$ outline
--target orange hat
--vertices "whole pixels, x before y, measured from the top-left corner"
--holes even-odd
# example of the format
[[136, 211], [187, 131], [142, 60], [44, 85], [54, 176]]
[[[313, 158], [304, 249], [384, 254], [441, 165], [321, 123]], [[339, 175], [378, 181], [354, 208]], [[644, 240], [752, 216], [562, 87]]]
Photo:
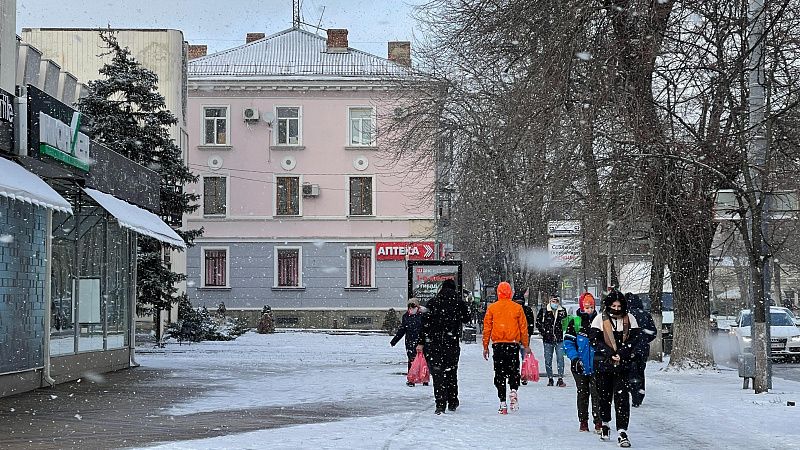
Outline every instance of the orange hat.
[[[594, 309], [596, 304], [595, 300], [591, 293], [587, 292], [581, 294], [579, 301], [580, 309], [584, 310], [585, 311], [590, 309]], [[590, 308], [585, 308], [585, 303], [590, 303]]]
[[500, 282], [497, 288], [497, 294], [498, 300], [504, 300], [502, 299], [510, 300], [512, 296], [512, 289], [511, 285], [507, 282]]

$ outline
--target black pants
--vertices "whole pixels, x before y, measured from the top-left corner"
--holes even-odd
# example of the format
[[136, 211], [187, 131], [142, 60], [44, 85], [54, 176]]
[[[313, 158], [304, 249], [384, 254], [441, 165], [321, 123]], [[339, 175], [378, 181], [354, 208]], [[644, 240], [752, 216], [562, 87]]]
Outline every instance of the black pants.
[[599, 400], [595, 378], [595, 376], [572, 371], [577, 389], [577, 409], [579, 421], [588, 421], [589, 413], [589, 404], [591, 399], [591, 410], [594, 423], [601, 421], [600, 415]]
[[457, 373], [460, 354], [460, 349], [457, 339], [454, 345], [438, 346], [431, 348], [425, 347], [425, 355], [433, 381], [434, 387], [434, 395], [437, 410], [446, 408], [448, 404], [452, 407], [458, 406], [459, 402], [458, 397], [458, 386]]
[[601, 420], [606, 423], [611, 421], [611, 405], [613, 400], [615, 410], [616, 426], [617, 430], [628, 428], [630, 415], [629, 390], [629, 372], [628, 368], [619, 367], [603, 372], [596, 373], [596, 383], [597, 389], [600, 399], [600, 412]]
[[633, 405], [639, 405], [643, 402], [645, 395], [645, 373], [647, 358], [647, 356], [636, 356], [631, 367], [629, 385], [630, 383], [631, 402], [632, 400]]
[[513, 343], [499, 343], [492, 345], [493, 351], [493, 359], [495, 375], [494, 378], [494, 384], [497, 389], [500, 402], [506, 402], [506, 379], [511, 390], [516, 390], [519, 388], [520, 380], [519, 344]]

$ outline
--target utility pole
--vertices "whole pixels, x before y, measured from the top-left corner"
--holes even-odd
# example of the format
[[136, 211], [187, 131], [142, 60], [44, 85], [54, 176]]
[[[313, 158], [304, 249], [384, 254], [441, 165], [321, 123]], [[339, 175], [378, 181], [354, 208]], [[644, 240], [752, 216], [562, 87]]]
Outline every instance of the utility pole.
[[300, 4], [300, 0], [293, 0], [293, 28], [299, 29], [302, 22], [300, 12], [301, 11]]
[[[770, 260], [767, 239], [769, 208], [768, 175], [764, 172], [768, 168], [767, 159], [767, 140], [765, 122], [765, 105], [764, 48], [763, 44], [766, 16], [764, 9], [764, 0], [749, 0], [748, 18], [751, 28], [748, 43], [749, 51], [749, 127], [752, 131], [747, 154], [748, 167], [757, 204], [750, 204], [748, 210], [748, 222], [753, 248], [758, 250], [760, 267], [751, 267], [754, 294], [753, 323], [751, 328], [752, 350], [755, 356], [756, 371], [753, 385], [756, 393], [768, 392], [771, 386], [770, 343], [770, 304], [769, 300], [770, 284]], [[754, 215], [754, 208], [759, 208], [760, 214]]]

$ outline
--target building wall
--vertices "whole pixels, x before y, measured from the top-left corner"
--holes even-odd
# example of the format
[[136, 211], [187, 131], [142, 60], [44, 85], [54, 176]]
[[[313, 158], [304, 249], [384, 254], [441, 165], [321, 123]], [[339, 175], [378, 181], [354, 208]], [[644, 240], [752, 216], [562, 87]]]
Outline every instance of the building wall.
[[[220, 302], [224, 302], [227, 309], [261, 309], [265, 304], [275, 308], [304, 309], [347, 309], [360, 308], [386, 310], [390, 308], [404, 308], [407, 298], [407, 273], [404, 261], [375, 261], [375, 288], [347, 288], [346, 256], [348, 246], [374, 246], [374, 242], [282, 241], [280, 242], [225, 242], [201, 243], [188, 250], [188, 295], [196, 306], [216, 307]], [[274, 275], [275, 267], [274, 248], [276, 246], [301, 246], [301, 257], [302, 289], [290, 288], [275, 288]], [[201, 252], [208, 247], [228, 249], [228, 274], [230, 288], [203, 288], [201, 282]]]
[[4, 0], [0, 2], [0, 89], [14, 94], [16, 70], [16, 0]]
[[45, 310], [45, 268], [46, 251], [45, 244], [46, 210], [32, 205], [0, 196], [0, 344], [0, 373], [22, 371], [43, 366], [43, 345]]

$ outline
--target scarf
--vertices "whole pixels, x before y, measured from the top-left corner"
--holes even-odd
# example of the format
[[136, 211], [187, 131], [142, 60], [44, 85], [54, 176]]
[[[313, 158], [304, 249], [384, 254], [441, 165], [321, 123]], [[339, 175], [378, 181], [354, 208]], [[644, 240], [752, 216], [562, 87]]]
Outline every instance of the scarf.
[[[614, 336], [614, 331], [610, 316], [604, 311], [602, 317], [603, 333], [604, 343], [616, 353], [618, 350]], [[628, 338], [630, 329], [630, 320], [627, 314], [622, 318], [623, 324], [623, 332], [622, 343], [626, 342]], [[617, 365], [618, 363], [613, 364]]]

